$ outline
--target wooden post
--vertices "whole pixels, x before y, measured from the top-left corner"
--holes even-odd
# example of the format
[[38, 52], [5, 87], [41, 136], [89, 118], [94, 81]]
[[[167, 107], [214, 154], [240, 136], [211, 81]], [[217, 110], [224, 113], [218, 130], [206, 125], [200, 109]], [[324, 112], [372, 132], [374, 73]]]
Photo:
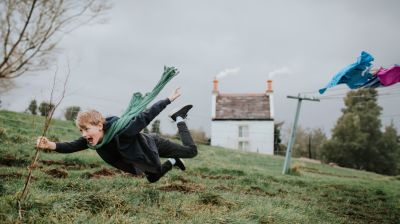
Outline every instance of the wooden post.
[[321, 100], [314, 98], [300, 97], [300, 94], [297, 95], [299, 96], [287, 96], [287, 98], [296, 99], [298, 100], [297, 108], [296, 111], [295, 118], [292, 129], [288, 145], [286, 152], [285, 160], [282, 174], [287, 174], [289, 170], [291, 157], [292, 148], [295, 140], [295, 137], [298, 120], [300, 112], [301, 104], [302, 100], [319, 101]]

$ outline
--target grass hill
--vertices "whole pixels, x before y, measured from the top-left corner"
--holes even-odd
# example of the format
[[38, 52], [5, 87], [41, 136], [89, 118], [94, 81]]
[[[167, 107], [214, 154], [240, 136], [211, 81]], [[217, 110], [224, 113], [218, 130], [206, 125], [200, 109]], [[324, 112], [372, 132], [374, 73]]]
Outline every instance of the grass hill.
[[[199, 155], [195, 158], [187, 161], [187, 172], [173, 170], [158, 182], [150, 185], [145, 178], [125, 174], [109, 166], [99, 158], [95, 151], [91, 150], [70, 154], [47, 153], [41, 152], [28, 195], [23, 205], [23, 223], [220, 223], [400, 223], [400, 178], [307, 162], [294, 159], [295, 172], [289, 175], [281, 175], [283, 158], [280, 157], [234, 151], [222, 148], [199, 145]], [[18, 221], [18, 213], [16, 207], [16, 195], [22, 190], [27, 173], [26, 167], [30, 163], [33, 153], [36, 136], [40, 136], [43, 123], [42, 117], [0, 110], [0, 223], [14, 223]], [[54, 120], [48, 135], [52, 140], [69, 141], [80, 135], [71, 122]]]

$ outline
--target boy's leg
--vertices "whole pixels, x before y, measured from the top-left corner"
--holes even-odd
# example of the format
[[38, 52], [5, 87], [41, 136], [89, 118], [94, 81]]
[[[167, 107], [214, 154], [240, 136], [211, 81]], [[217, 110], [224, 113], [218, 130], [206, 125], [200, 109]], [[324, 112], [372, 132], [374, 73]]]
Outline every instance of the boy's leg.
[[169, 171], [171, 170], [173, 165], [172, 164], [169, 160], [166, 160], [161, 166], [161, 172], [159, 173], [155, 173], [145, 172], [146, 177], [149, 182], [153, 183], [157, 181]]
[[[178, 144], [163, 138], [158, 135], [154, 134], [152, 136], [155, 141], [160, 157], [171, 158], [162, 164], [161, 171], [158, 173], [146, 173], [147, 180], [152, 183], [157, 181], [169, 171], [171, 170], [174, 165], [179, 167], [181, 170], [185, 170], [185, 167], [183, 163], [179, 158], [191, 158], [197, 156], [197, 147], [194, 142], [186, 125], [184, 121], [178, 121], [177, 124], [178, 129], [183, 145]], [[187, 105], [177, 112], [170, 117], [175, 121], [178, 117], [181, 120], [187, 116], [187, 112], [192, 108], [192, 105]]]
[[178, 144], [163, 138], [157, 135], [153, 135], [160, 157], [169, 158], [176, 158], [174, 159], [170, 159], [164, 162], [161, 167], [161, 171], [158, 173], [154, 173], [146, 172], [146, 177], [149, 182], [153, 183], [157, 181], [169, 171], [172, 169], [173, 165], [178, 166], [182, 170], [186, 169], [183, 163], [179, 158], [191, 158], [197, 155], [197, 148], [193, 141], [189, 131], [186, 126], [185, 122], [179, 122], [178, 125], [179, 132], [183, 143], [183, 145]]
[[154, 136], [160, 157], [169, 158], [192, 158], [196, 156], [197, 154], [197, 147], [194, 142], [186, 125], [185, 122], [180, 122], [177, 124], [178, 128], [178, 129], [181, 139], [183, 145], [179, 144], [178, 144], [167, 139], [165, 139], [159, 136]]

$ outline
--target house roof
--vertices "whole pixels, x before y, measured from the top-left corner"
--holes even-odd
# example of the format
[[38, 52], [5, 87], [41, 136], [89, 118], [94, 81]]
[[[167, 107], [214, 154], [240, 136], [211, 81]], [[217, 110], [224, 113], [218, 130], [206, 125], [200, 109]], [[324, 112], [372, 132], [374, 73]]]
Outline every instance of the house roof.
[[272, 120], [270, 110], [270, 98], [268, 94], [262, 93], [256, 93], [238, 94], [218, 94], [216, 98], [216, 111], [214, 120]]

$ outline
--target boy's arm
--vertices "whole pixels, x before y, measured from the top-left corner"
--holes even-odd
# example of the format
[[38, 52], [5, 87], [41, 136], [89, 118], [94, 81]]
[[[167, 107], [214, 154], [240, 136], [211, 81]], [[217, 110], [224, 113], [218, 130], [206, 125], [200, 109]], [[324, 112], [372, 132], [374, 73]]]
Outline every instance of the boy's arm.
[[71, 153], [87, 149], [88, 148], [86, 139], [82, 137], [80, 137], [80, 138], [74, 141], [70, 142], [56, 142], [55, 144], [56, 146], [55, 151], [59, 152], [60, 153]]
[[179, 97], [180, 97], [181, 93], [180, 91], [180, 87], [177, 87], [171, 94], [168, 98], [159, 101], [154, 104], [149, 108], [135, 116], [127, 129], [129, 129], [129, 133], [133, 134], [137, 134], [147, 126], [161, 111], [165, 109], [165, 107]]
[[47, 149], [54, 150], [61, 153], [70, 153], [86, 149], [88, 148], [86, 139], [82, 137], [74, 141], [70, 142], [54, 142], [50, 141], [45, 137], [41, 136], [43, 137], [38, 137], [37, 141], [36, 146], [37, 147], [41, 149]]
[[167, 105], [171, 103], [170, 99], [166, 97], [166, 99], [158, 101], [149, 108], [135, 116], [129, 126], [129, 132], [132, 133], [138, 133], [146, 127], [161, 111], [165, 109]]

